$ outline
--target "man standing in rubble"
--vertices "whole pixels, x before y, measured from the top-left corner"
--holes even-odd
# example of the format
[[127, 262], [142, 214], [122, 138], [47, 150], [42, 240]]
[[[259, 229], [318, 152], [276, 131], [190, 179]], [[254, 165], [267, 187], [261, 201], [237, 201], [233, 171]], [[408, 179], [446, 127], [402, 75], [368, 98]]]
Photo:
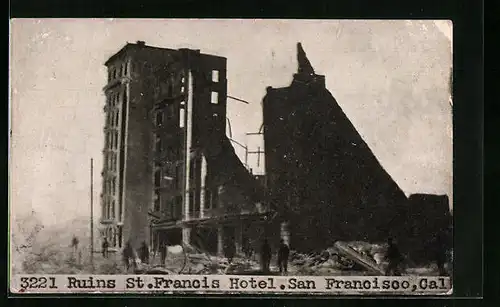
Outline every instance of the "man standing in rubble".
[[74, 234], [71, 242], [71, 246], [73, 249], [73, 253], [75, 259], [76, 257], [76, 253], [77, 255], [79, 241], [77, 237]]
[[74, 234], [71, 242], [71, 246], [73, 250], [73, 259], [77, 262], [75, 263], [80, 264], [81, 257], [81, 253], [78, 247], [79, 243], [79, 241], [78, 239]]
[[141, 263], [148, 264], [149, 262], [149, 249], [146, 242], [144, 241], [143, 240], [140, 250], [140, 255]]
[[278, 253], [278, 264], [280, 273], [287, 275], [288, 261], [290, 251], [289, 247], [282, 238], [280, 241], [280, 245]]
[[386, 272], [386, 276], [401, 276], [400, 267], [401, 264], [403, 259], [402, 255], [400, 252], [398, 247], [394, 242], [392, 238], [388, 238], [388, 247], [386, 255], [386, 258], [388, 262], [388, 266]]
[[127, 241], [125, 248], [123, 250], [123, 260], [127, 271], [128, 273], [131, 263], [133, 267], [135, 270], [135, 263], [136, 265], [135, 258], [135, 253], [133, 249], [130, 241]]
[[234, 242], [226, 242], [226, 244], [224, 246], [224, 252], [229, 264], [231, 264], [235, 255], [235, 246]]
[[263, 246], [262, 244], [261, 251], [261, 264], [263, 273], [268, 273], [270, 270], [270, 262], [272, 253], [271, 248], [269, 244], [267, 239], [264, 239]]
[[167, 251], [167, 246], [166, 242], [162, 241], [160, 244], [159, 250], [160, 254], [160, 264], [161, 266], [165, 266]]

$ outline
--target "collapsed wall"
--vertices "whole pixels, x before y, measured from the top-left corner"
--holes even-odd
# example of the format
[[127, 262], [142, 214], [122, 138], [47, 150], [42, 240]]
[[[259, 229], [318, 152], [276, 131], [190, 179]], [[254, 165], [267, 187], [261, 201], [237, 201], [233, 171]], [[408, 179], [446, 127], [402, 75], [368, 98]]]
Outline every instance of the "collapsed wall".
[[[410, 222], [420, 224], [427, 220], [435, 220], [431, 213], [425, 210], [417, 221], [409, 208], [419, 205], [408, 199], [398, 185], [385, 170], [326, 87], [324, 76], [316, 75], [299, 42], [297, 55], [299, 67], [290, 86], [283, 88], [268, 88], [263, 101], [264, 137], [266, 152], [266, 168], [270, 201], [279, 205], [280, 218], [290, 222], [291, 244], [293, 249], [305, 251], [317, 250], [332, 246], [336, 240], [352, 241], [385, 242], [390, 236], [409, 248], [405, 241], [408, 236]], [[420, 227], [422, 233], [413, 236], [414, 241], [418, 241], [432, 229]]]
[[230, 201], [236, 203], [242, 203], [242, 201], [248, 205], [253, 206], [257, 203], [263, 201], [264, 193], [263, 187], [259, 183], [250, 173], [245, 167], [238, 157], [234, 149], [226, 135], [212, 130], [206, 133], [203, 148], [203, 153], [207, 160], [209, 167], [214, 170], [213, 179], [219, 186], [223, 186], [224, 191], [232, 191], [233, 196], [227, 198], [239, 198]]

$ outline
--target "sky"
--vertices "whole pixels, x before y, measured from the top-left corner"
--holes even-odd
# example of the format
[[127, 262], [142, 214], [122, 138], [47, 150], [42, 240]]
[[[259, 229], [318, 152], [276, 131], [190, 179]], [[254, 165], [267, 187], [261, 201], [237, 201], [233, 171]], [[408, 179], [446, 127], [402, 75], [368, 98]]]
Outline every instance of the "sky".
[[[105, 100], [102, 89], [106, 83], [107, 75], [104, 62], [128, 42], [145, 41], [147, 45], [170, 48], [191, 48], [226, 57], [228, 61], [228, 94], [246, 100], [249, 105], [228, 99], [228, 116], [232, 130], [232, 138], [256, 151], [259, 140], [247, 138], [246, 133], [258, 131], [262, 123], [261, 104], [267, 86], [284, 87], [289, 85], [297, 69], [296, 43], [301, 42], [316, 72], [325, 75], [327, 87], [384, 167], [406, 194], [417, 193], [447, 194], [452, 200], [452, 111], [449, 102], [449, 76], [452, 63], [451, 40], [451, 21], [278, 20], [144, 20], [94, 19], [13, 19], [10, 24], [10, 107], [11, 111], [10, 184], [11, 216], [15, 217], [35, 211], [45, 225], [58, 224], [90, 214], [90, 159], [94, 158], [94, 210], [98, 218], [101, 183], [104, 114], [103, 109]], [[237, 152], [243, 160], [243, 149], [235, 145]]]

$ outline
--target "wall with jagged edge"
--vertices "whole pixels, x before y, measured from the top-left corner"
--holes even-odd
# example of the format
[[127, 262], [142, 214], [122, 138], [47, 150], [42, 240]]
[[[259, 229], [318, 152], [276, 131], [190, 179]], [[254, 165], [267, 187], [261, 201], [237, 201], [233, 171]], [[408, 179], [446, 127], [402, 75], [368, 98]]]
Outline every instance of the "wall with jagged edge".
[[223, 186], [223, 193], [226, 195], [221, 195], [221, 200], [225, 200], [226, 204], [221, 204], [225, 209], [228, 214], [244, 209], [251, 211], [255, 210], [255, 204], [264, 201], [264, 189], [254, 177], [248, 171], [238, 157], [227, 136], [215, 130], [210, 130], [205, 133], [202, 149], [202, 151], [207, 161], [209, 168], [214, 170], [214, 183], [219, 186]]
[[[349, 241], [358, 240], [373, 242], [384, 242], [391, 236], [404, 245], [410, 216], [408, 199], [396, 183], [386, 171], [357, 131], [335, 99], [325, 86], [324, 76], [316, 75], [300, 44], [298, 44], [298, 58], [299, 68], [290, 86], [276, 89], [269, 87], [263, 101], [264, 135], [266, 151], [266, 168], [269, 179], [269, 194], [272, 202], [280, 205], [280, 216], [291, 221], [290, 225], [292, 234], [291, 244], [293, 248], [306, 251], [321, 249], [332, 245], [337, 240]], [[425, 231], [420, 235], [425, 236]]]

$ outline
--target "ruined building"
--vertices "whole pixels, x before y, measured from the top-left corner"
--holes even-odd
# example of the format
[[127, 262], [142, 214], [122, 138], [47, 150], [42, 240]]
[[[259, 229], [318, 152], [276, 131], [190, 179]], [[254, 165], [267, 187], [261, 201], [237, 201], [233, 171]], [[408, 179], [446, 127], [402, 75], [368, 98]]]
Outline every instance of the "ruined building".
[[298, 69], [290, 86], [283, 88], [269, 88], [263, 100], [265, 175], [253, 176], [238, 158], [226, 133], [227, 80], [225, 58], [202, 53], [198, 50], [157, 48], [139, 42], [126, 45], [104, 63], [108, 69], [108, 83], [104, 88], [106, 99], [105, 111], [106, 117], [105, 130], [101, 225], [112, 246], [120, 250], [128, 239], [135, 248], [144, 240], [155, 249], [161, 244], [190, 244], [211, 253], [223, 254], [228, 247], [238, 253], [248, 249], [258, 250], [263, 237], [267, 237], [273, 246], [277, 246], [280, 238], [286, 239], [294, 250], [305, 251], [323, 250], [338, 240], [380, 242], [392, 237], [399, 241], [402, 249], [424, 257], [425, 253], [415, 247], [425, 247], [425, 241], [446, 229], [451, 224], [447, 196], [417, 194], [407, 197], [379, 162], [325, 86], [325, 77], [316, 74], [302, 47], [298, 45]]
[[263, 190], [237, 157], [226, 135], [226, 109], [227, 97], [226, 58], [204, 54], [198, 50], [184, 49], [177, 50], [153, 47], [139, 41], [135, 44], [127, 43], [122, 49], [108, 59], [105, 64], [108, 70], [108, 83], [104, 88], [106, 99], [105, 111], [106, 115], [102, 197], [101, 201], [102, 213], [101, 224], [112, 247], [120, 249], [128, 239], [135, 248], [143, 241], [147, 242], [154, 248], [158, 248], [159, 244], [191, 244], [215, 253], [223, 253], [225, 245], [233, 245], [237, 251], [242, 250], [246, 232], [253, 228], [244, 225], [253, 225], [266, 213], [265, 206], [257, 206], [263, 199]]
[[290, 86], [282, 88], [267, 88], [267, 93], [263, 100], [264, 135], [266, 156], [266, 167], [269, 201], [277, 206], [279, 213], [277, 221], [281, 228], [275, 225], [273, 232], [279, 232], [289, 240], [292, 248], [304, 251], [320, 250], [333, 245], [336, 240], [352, 241], [385, 242], [389, 236], [395, 238], [406, 248], [420, 244], [434, 233], [444, 230], [450, 222], [447, 196], [437, 202], [432, 200], [433, 205], [428, 205], [429, 197], [415, 196], [409, 200], [397, 184], [384, 169], [326, 87], [324, 76], [316, 74], [299, 42], [297, 47], [298, 69]]

